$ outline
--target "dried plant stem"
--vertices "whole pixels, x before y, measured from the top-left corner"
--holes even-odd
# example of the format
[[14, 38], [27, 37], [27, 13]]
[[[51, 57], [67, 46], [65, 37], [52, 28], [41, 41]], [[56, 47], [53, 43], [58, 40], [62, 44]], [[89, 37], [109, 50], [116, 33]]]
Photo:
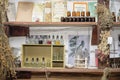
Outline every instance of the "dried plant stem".
[[14, 67], [15, 69], [14, 63], [14, 59], [12, 55], [11, 49], [10, 48], [8, 39], [6, 35], [2, 26], [3, 23], [7, 21], [7, 17], [6, 13], [8, 4], [8, 0], [0, 0], [0, 80], [6, 80], [6, 76], [12, 76], [10, 75], [14, 76], [15, 74], [15, 72]]
[[98, 49], [102, 51], [101, 52], [99, 56], [99, 59], [102, 61], [107, 60], [106, 57], [107, 59], [110, 52], [110, 47], [107, 41], [109, 36], [110, 36], [111, 30], [113, 23], [113, 17], [111, 13], [108, 8], [104, 5], [102, 4], [98, 4], [97, 8], [98, 20], [98, 26], [100, 30], [100, 42], [98, 46]]

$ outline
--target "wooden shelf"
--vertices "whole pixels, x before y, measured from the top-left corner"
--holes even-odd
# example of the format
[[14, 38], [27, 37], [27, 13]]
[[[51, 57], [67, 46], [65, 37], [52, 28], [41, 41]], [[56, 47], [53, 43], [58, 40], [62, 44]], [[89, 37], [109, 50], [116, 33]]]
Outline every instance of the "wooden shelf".
[[62, 60], [51, 60], [54, 62], [65, 62]]
[[[48, 27], [57, 27], [58, 26], [63, 27], [70, 26], [68, 27], [73, 26], [77, 27], [75, 26], [82, 27], [86, 27], [93, 26], [97, 25], [97, 22], [5, 22], [4, 25], [7, 26], [19, 26], [32, 27], [30, 26], [35, 27], [43, 27], [41, 26]], [[118, 27], [120, 26], [120, 22], [114, 22], [113, 26]]]
[[[99, 74], [103, 74], [103, 69], [82, 69], [84, 68], [80, 69], [76, 68], [68, 69], [66, 68], [62, 69], [64, 68], [60, 69], [56, 69], [46, 68], [16, 68], [16, 71], [23, 71], [36, 72], [42, 73], [46, 71], [52, 73], [90, 73], [90, 74], [94, 73]], [[111, 69], [111, 74], [120, 74], [120, 68], [114, 68], [116, 69]]]
[[7, 26], [20, 26], [33, 27], [42, 27], [42, 26], [46, 27], [44, 26], [49, 27], [55, 27], [60, 26], [61, 27], [65, 27], [70, 26], [68, 27], [73, 26], [77, 27], [75, 26], [82, 27], [88, 27], [97, 25], [97, 23], [95, 22], [5, 22], [4, 25]]

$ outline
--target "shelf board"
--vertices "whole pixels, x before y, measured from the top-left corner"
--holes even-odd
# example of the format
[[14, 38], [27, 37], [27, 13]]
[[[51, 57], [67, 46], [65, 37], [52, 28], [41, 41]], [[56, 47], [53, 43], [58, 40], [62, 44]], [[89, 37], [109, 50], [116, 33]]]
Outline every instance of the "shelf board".
[[[31, 27], [55, 27], [60, 26], [61, 27], [65, 27], [70, 26], [68, 27], [73, 26], [77, 27], [75, 26], [80, 27], [87, 27], [96, 26], [97, 24], [97, 22], [5, 22], [4, 25], [7, 26], [14, 26], [19, 27], [17, 26]], [[115, 22], [114, 21], [113, 26], [118, 27], [120, 26], [120, 22]]]
[[53, 47], [64, 47], [64, 45], [53, 45]]
[[64, 62], [64, 60], [51, 60], [54, 62]]
[[61, 27], [65, 27], [70, 26], [68, 27], [73, 26], [77, 27], [75, 26], [82, 27], [91, 27], [97, 25], [97, 23], [95, 22], [5, 22], [4, 25], [7, 26], [19, 26], [32, 27], [44, 27], [42, 26], [47, 27], [56, 27], [60, 26]]
[[64, 47], [64, 45], [58, 45], [46, 44], [22, 44], [25, 46], [47, 46], [60, 47]]
[[[88, 73], [93, 74], [91, 73], [95, 74], [93, 73], [99, 74], [103, 74], [103, 69], [90, 69], [78, 68], [74, 68], [68, 69], [66, 68], [62, 69], [64, 68], [55, 69], [57, 68], [53, 69], [55, 68], [16, 68], [16, 71], [27, 71], [34, 72], [38, 72], [42, 73], [46, 71], [48, 72], [55, 73]], [[111, 69], [111, 74], [120, 74], [120, 68], [114, 68], [116, 69]]]
[[47, 46], [51, 47], [51, 44], [23, 44], [23, 46]]

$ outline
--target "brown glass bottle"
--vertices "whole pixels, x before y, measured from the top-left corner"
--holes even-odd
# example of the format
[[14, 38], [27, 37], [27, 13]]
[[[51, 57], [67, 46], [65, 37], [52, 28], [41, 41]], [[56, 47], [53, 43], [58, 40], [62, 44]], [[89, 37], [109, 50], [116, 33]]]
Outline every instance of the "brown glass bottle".
[[70, 17], [71, 16], [71, 12], [69, 11], [67, 11], [67, 17]]
[[115, 12], [112, 12], [113, 20], [115, 23], [116, 21], [116, 17]]
[[76, 16], [80, 16], [80, 11], [77, 11], [76, 14]]
[[65, 22], [65, 17], [61, 17], [61, 22]]
[[87, 11], [86, 13], [86, 17], [89, 17], [90, 15], [90, 11]]
[[76, 12], [74, 11], [72, 11], [72, 17], [76, 16]]
[[81, 13], [82, 18], [83, 17], [85, 16], [85, 12], [83, 10]]

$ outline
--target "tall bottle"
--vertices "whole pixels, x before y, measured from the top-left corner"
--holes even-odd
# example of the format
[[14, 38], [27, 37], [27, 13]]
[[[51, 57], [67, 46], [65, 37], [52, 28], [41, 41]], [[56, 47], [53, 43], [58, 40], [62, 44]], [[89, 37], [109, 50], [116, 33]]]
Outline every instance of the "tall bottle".
[[117, 21], [120, 22], [120, 8], [119, 11], [117, 15]]
[[62, 35], [61, 34], [60, 43], [62, 45], [64, 45], [64, 40]]
[[59, 36], [57, 35], [55, 43], [56, 45], [60, 45], [60, 43]]
[[35, 35], [35, 41], [34, 39], [36, 45], [37, 43], [38, 45], [38, 35]]
[[29, 37], [28, 33], [26, 37], [25, 43], [28, 44], [30, 43]]
[[51, 44], [51, 39], [49, 34], [47, 41], [47, 44]]
[[52, 39], [52, 43], [54, 46], [55, 42], [55, 36], [53, 34]]
[[112, 12], [113, 20], [115, 23], [116, 21], [116, 17], [115, 12]]
[[39, 44], [43, 44], [43, 40], [41, 34], [39, 37], [39, 41], [38, 42]]

